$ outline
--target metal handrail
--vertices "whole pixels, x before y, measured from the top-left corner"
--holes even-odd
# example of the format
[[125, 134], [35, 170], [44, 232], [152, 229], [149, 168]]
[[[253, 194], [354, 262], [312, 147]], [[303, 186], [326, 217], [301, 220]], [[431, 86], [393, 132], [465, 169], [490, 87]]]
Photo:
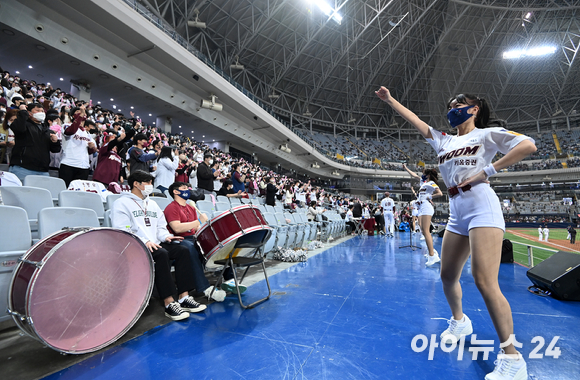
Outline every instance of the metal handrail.
[[528, 256], [528, 265], [530, 268], [534, 266], [533, 249], [534, 248], [541, 249], [546, 251], [555, 252], [560, 252], [557, 250], [555, 250], [547, 248], [537, 246], [529, 244], [522, 243], [514, 241], [510, 241], [513, 243], [511, 244], [517, 244], [525, 246], [527, 246]]

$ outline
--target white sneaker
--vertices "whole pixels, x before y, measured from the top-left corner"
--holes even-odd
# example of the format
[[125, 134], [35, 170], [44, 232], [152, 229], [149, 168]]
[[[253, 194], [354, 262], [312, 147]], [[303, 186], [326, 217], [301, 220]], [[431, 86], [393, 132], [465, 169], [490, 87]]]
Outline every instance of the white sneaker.
[[[222, 290], [218, 289], [216, 289], [211, 296], [211, 299], [215, 300], [217, 302], [222, 302], [224, 301], [226, 296], [226, 292]], [[210, 286], [204, 291], [204, 295], [209, 299], [210, 299], [210, 295], [212, 291], [214, 288], [214, 286]]]
[[420, 240], [425, 240], [425, 239], [424, 235], [421, 235]]
[[428, 260], [427, 261], [426, 266], [431, 266], [435, 264], [440, 262], [441, 261], [437, 253], [432, 256], [428, 256]]
[[450, 343], [454, 341], [456, 343], [460, 340], [462, 336], [467, 336], [473, 333], [473, 330], [471, 320], [464, 314], [463, 322], [455, 320], [452, 315], [451, 320], [448, 320], [449, 327], [440, 335], [441, 342], [445, 342]]
[[494, 363], [495, 367], [494, 371], [485, 376], [485, 380], [527, 380], [528, 378], [526, 363], [522, 355], [518, 352], [517, 356], [515, 355], [509, 355], [505, 354], [503, 349], [501, 349], [497, 356], [497, 360]]

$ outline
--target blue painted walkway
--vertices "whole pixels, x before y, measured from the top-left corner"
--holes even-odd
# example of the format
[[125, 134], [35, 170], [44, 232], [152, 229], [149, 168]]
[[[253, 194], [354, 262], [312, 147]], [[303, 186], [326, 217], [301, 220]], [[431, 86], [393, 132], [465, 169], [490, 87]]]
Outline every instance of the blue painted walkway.
[[[477, 340], [494, 340], [494, 350], [486, 361], [481, 353], [475, 361], [469, 348], [487, 347], [466, 341], [462, 360], [458, 360], [458, 348], [447, 354], [438, 347], [433, 349], [433, 358], [429, 361], [429, 347], [417, 354], [410, 345], [416, 335], [423, 334], [428, 339], [444, 330], [450, 316], [439, 278], [439, 265], [426, 269], [423, 250], [398, 249], [408, 242], [408, 235], [402, 234], [394, 239], [372, 237], [351, 239], [272, 277], [270, 281], [276, 296], [252, 310], [243, 311], [232, 295], [223, 303], [213, 303], [203, 314], [193, 315], [186, 322], [173, 322], [49, 377], [55, 379], [330, 379], [481, 379], [493, 369], [498, 343], [491, 321], [469, 271], [469, 261], [463, 273], [464, 311], [472, 319]], [[525, 274], [527, 269], [514, 264], [501, 264], [500, 284], [512, 307], [517, 340], [523, 344], [522, 352], [527, 361], [531, 379], [580, 379], [580, 304], [535, 296], [526, 290], [530, 283]], [[537, 336], [544, 337], [545, 344], [536, 352], [543, 354], [554, 336], [561, 336], [556, 345], [562, 351], [559, 358], [530, 359], [529, 354], [540, 345], [531, 341]], [[248, 300], [262, 296], [266, 286], [263, 282], [250, 287], [244, 295]], [[434, 245], [440, 251], [441, 238]]]

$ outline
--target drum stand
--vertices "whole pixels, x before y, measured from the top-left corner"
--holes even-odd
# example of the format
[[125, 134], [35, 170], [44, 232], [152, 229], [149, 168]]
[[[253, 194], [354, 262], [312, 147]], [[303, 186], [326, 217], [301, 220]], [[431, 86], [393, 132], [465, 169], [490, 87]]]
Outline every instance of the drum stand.
[[[226, 259], [220, 260], [216, 260], [214, 264], [223, 265], [218, 281], [209, 296], [210, 300], [216, 288], [219, 288], [223, 280], [223, 275], [227, 267], [230, 266], [232, 270], [239, 302], [244, 309], [249, 309], [269, 299], [272, 293], [264, 263], [263, 250], [264, 245], [271, 235], [271, 231], [268, 230], [268, 233], [263, 238], [258, 241], [253, 241], [245, 240], [244, 237], [240, 238]], [[269, 292], [267, 296], [248, 305], [245, 305], [242, 300], [239, 285], [243, 280], [249, 269], [249, 267], [255, 265], [261, 265]], [[239, 248], [254, 248], [255, 250], [252, 257], [233, 257], [233, 253]], [[236, 267], [247, 267], [239, 281], [236, 272]]]
[[420, 247], [418, 246], [413, 245], [412, 238], [413, 234], [412, 231], [409, 231], [409, 245], [405, 246], [400, 246], [399, 249], [402, 248], [411, 248], [414, 252], [415, 248], [420, 249]]

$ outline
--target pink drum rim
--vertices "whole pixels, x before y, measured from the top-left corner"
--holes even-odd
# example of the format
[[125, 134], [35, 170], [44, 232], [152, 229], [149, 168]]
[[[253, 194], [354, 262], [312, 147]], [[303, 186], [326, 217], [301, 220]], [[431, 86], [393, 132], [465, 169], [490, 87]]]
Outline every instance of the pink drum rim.
[[[211, 224], [210, 222], [216, 221], [224, 217], [228, 214], [233, 214], [232, 210], [237, 210], [241, 209], [248, 208], [256, 210], [259, 212], [261, 211], [258, 208], [253, 205], [241, 205], [230, 208], [229, 210], [223, 211], [221, 213], [214, 217], [210, 219], [196, 232], [195, 237], [197, 238], [202, 232], [203, 231], [208, 228]], [[265, 227], [269, 227], [268, 225], [262, 224], [261, 225]]]
[[[18, 261], [17, 266], [14, 268], [11, 280], [10, 281], [8, 291], [8, 306], [10, 310], [14, 310], [14, 306], [12, 302], [13, 287], [16, 275], [17, 275], [24, 264], [27, 264], [22, 260], [27, 260], [32, 253], [40, 244], [45, 242], [51, 239], [55, 236], [61, 234], [65, 232], [64, 229], [55, 232], [47, 236], [40, 240], [26, 251], [21, 257]], [[12, 315], [14, 321], [18, 326], [20, 321], [18, 319], [15, 315]], [[80, 229], [77, 233], [86, 230], [84, 229]], [[32, 336], [31, 337], [38, 340], [37, 337]], [[32, 277], [36, 274], [36, 269]], [[47, 254], [50, 254], [50, 250]], [[27, 303], [25, 299], [25, 305]], [[29, 336], [30, 336], [28, 333], [25, 333]], [[70, 236], [74, 236], [75, 234]]]
[[[30, 296], [33, 292], [36, 280], [43, 267], [36, 268], [30, 279], [26, 293], [25, 305], [27, 325], [33, 330], [35, 336], [32, 336], [22, 328], [20, 329], [25, 333], [45, 345], [59, 352], [71, 354], [83, 354], [97, 351], [112, 344], [124, 336], [129, 329], [132, 328], [141, 316], [148, 304], [154, 287], [154, 266], [152, 258], [150, 254], [147, 255], [150, 269], [151, 280], [144, 298], [144, 302], [140, 307], [137, 313], [126, 327], [121, 330], [114, 338], [97, 346], [87, 349], [76, 351], [68, 350], [64, 350], [51, 344], [43, 339], [41, 334], [37, 330], [30, 316], [31, 301]], [[97, 228], [79, 228], [79, 231], [71, 235], [54, 246], [43, 258], [40, 263], [44, 264], [61, 247], [65, 244], [81, 234], [97, 230], [109, 230], [125, 234], [130, 236], [143, 247], [146, 252], [149, 253], [148, 249], [142, 241], [134, 235], [126, 231], [118, 229], [105, 227]], [[43, 242], [57, 234], [62, 233], [62, 229], [50, 235], [36, 244]], [[10, 290], [11, 292], [14, 279], [14, 275], [11, 283]], [[24, 255], [28, 255], [31, 249]], [[16, 320], [16, 315], [12, 318]], [[19, 265], [24, 263], [20, 261]], [[11, 296], [8, 301], [11, 302]], [[15, 269], [14, 274], [17, 274]]]
[[210, 260], [212, 256], [216, 253], [216, 251], [220, 249], [225, 245], [231, 242], [232, 240], [237, 239], [246, 234], [262, 230], [271, 230], [273, 229], [269, 226], [263, 225], [265, 226], [256, 226], [248, 228], [245, 232], [241, 232], [241, 231], [231, 236], [227, 239], [222, 242], [218, 242], [223, 246], [218, 245], [211, 250], [206, 258], [206, 260]]

